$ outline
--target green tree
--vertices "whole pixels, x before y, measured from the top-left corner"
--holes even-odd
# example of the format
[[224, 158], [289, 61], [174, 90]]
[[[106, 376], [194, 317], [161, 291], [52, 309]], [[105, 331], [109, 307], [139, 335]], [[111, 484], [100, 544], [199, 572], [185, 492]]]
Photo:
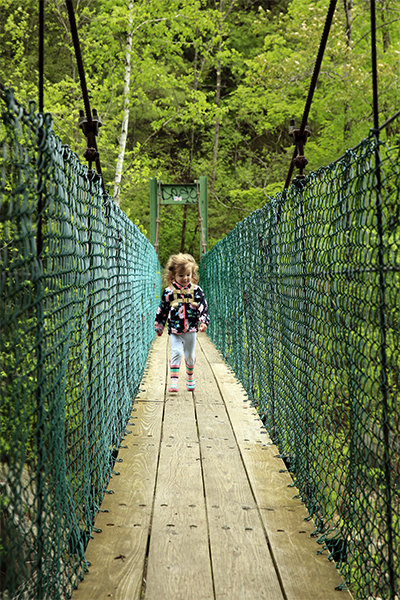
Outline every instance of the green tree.
[[[77, 0], [74, 5], [92, 107], [97, 109], [103, 124], [97, 139], [105, 181], [112, 193], [118, 171], [121, 207], [149, 231], [148, 180], [152, 175], [166, 182], [188, 182], [207, 174], [210, 183], [209, 230], [211, 247], [251, 211], [262, 206], [275, 191], [282, 188], [293, 152], [287, 130], [292, 115], [300, 123], [327, 11], [329, 0], [255, 0], [185, 0], [177, 4], [175, 0]], [[348, 0], [337, 7], [309, 119], [312, 133], [305, 150], [310, 170], [329, 163], [367, 135], [372, 125], [372, 101], [369, 3], [359, 0]], [[83, 102], [64, 0], [45, 1], [45, 110], [53, 112], [55, 133], [82, 157], [86, 141], [76, 125]], [[37, 98], [37, 54], [38, 8], [36, 0], [26, 0], [21, 6], [11, 0], [0, 0], [0, 66], [5, 84], [13, 86], [22, 102]], [[398, 58], [400, 51], [400, 17], [395, 0], [385, 0], [377, 5], [378, 31], [378, 65], [381, 123], [396, 111], [400, 100]], [[166, 253], [198, 247], [198, 225], [196, 212], [165, 209], [161, 231], [161, 244]], [[385, 132], [390, 139], [398, 135], [400, 128], [395, 122]], [[129, 89], [125, 85], [128, 55], [131, 69]], [[123, 128], [125, 136], [123, 162], [119, 144]]]

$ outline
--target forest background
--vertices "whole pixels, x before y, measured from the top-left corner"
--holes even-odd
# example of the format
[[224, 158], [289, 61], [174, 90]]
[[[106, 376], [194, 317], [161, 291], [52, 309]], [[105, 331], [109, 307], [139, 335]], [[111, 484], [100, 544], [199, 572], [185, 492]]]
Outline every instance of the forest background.
[[[103, 123], [97, 140], [105, 182], [113, 198], [136, 224], [149, 236], [149, 179], [154, 176], [166, 183], [190, 183], [205, 174], [208, 178], [209, 204], [209, 249], [238, 223], [283, 188], [293, 151], [287, 127], [292, 116], [300, 123], [330, 0], [85, 0], [76, 0], [74, 6], [91, 104]], [[337, 6], [309, 119], [312, 134], [307, 143], [305, 153], [311, 170], [330, 163], [367, 136], [373, 126], [369, 0], [341, 0]], [[82, 163], [86, 140], [78, 127], [79, 110], [84, 108], [65, 0], [44, 0], [45, 10], [44, 111], [53, 114], [55, 133], [78, 154]], [[27, 106], [29, 100], [38, 100], [38, 58], [39, 4], [37, 0], [0, 0], [0, 70], [2, 82], [14, 89], [17, 99]], [[400, 107], [400, 6], [397, 0], [377, 0], [377, 41], [380, 123], [393, 115]], [[186, 251], [199, 258], [199, 231], [197, 211], [193, 207], [169, 206], [161, 207], [160, 260], [163, 265], [171, 252]], [[399, 120], [386, 128], [383, 137], [392, 142], [399, 138]]]

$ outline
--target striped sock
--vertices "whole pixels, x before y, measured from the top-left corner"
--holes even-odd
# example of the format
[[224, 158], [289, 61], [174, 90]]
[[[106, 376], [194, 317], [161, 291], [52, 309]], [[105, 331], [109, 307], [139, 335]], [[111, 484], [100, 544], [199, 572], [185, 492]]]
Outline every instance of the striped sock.
[[185, 360], [186, 366], [186, 384], [187, 390], [192, 391], [196, 388], [196, 383], [194, 379], [194, 364], [189, 366]]
[[178, 390], [178, 381], [180, 364], [176, 365], [172, 365], [170, 362], [170, 370], [171, 384], [168, 390], [170, 392], [177, 392]]

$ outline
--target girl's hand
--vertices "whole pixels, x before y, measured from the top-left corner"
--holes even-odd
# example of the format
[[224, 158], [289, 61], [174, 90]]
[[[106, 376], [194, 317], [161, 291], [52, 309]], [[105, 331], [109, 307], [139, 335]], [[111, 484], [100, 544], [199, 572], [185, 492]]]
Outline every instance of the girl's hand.
[[199, 329], [200, 332], [205, 332], [207, 328], [207, 325], [205, 323], [201, 323]]

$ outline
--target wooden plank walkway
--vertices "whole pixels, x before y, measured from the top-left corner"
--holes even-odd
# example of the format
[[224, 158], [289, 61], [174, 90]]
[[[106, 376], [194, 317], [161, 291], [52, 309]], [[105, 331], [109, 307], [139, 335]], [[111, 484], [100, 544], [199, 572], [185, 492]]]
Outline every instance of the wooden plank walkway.
[[169, 338], [166, 334], [154, 342], [141, 392], [135, 402], [131, 417], [132, 433], [126, 436], [115, 469], [121, 473], [111, 479], [109, 487], [113, 494], [106, 494], [95, 524], [102, 533], [94, 533], [86, 551], [91, 568], [73, 596], [73, 600], [140, 600], [339, 600], [352, 598], [348, 592], [335, 590], [341, 579], [334, 565], [323, 555], [315, 554], [321, 548], [311, 536], [313, 524], [305, 521], [307, 512], [300, 500], [294, 498], [298, 490], [287, 486], [292, 482], [289, 474], [279, 472], [286, 467], [264, 429], [256, 411], [246, 402], [243, 390], [205, 334], [198, 334], [196, 374], [197, 388], [194, 393], [185, 390], [183, 367], [180, 374], [180, 393], [166, 394]]

